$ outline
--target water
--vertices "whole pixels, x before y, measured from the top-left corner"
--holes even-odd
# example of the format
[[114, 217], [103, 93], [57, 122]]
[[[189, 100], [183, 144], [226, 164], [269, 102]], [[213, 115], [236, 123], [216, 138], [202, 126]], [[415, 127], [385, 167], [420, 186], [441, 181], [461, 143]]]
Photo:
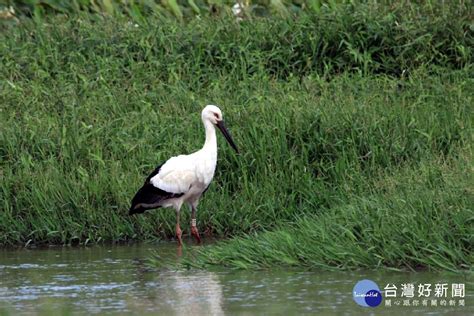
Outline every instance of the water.
[[[325, 314], [329, 315], [352, 314], [393, 314], [422, 312], [426, 314], [474, 315], [473, 302], [474, 290], [472, 276], [458, 274], [425, 272], [407, 273], [381, 271], [343, 272], [279, 270], [267, 271], [235, 271], [222, 269], [218, 271], [177, 271], [150, 269], [145, 262], [153, 251], [164, 257], [176, 257], [176, 244], [162, 244], [157, 245], [101, 246], [79, 248], [65, 247], [38, 249], [0, 250], [0, 314], [52, 314], [103, 314], [107, 313], [181, 315], [185, 314], [204, 315], [241, 314]], [[421, 299], [418, 306], [385, 306], [385, 302], [375, 308], [359, 307], [352, 299], [353, 286], [361, 279], [372, 279], [383, 289], [387, 283], [395, 283], [399, 288], [401, 283], [433, 283], [449, 283], [465, 283], [464, 306], [449, 306], [452, 288], [448, 288], [447, 306], [433, 306], [423, 307]], [[460, 299], [456, 297], [455, 302], [459, 304]]]

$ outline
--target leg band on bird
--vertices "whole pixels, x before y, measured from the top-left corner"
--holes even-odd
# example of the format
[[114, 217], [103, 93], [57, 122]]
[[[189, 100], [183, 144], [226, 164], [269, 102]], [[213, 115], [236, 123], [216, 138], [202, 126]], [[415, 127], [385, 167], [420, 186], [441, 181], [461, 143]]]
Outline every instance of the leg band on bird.
[[191, 220], [191, 225], [192, 227], [196, 227], [196, 219], [194, 218], [192, 219]]

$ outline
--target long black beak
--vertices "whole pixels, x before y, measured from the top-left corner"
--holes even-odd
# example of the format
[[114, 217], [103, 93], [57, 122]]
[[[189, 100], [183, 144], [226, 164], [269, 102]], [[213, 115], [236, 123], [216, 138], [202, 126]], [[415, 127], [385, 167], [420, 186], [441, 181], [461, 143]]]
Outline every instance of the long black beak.
[[238, 149], [231, 136], [229, 132], [226, 128], [223, 120], [219, 121], [218, 121], [216, 125], [219, 128], [226, 139], [227, 141], [236, 152], [239, 153]]

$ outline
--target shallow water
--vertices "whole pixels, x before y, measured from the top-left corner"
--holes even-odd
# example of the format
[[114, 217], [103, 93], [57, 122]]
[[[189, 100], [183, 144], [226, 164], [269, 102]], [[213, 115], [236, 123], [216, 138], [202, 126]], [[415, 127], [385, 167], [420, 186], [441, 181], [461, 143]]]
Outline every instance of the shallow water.
[[[154, 252], [165, 258], [176, 258], [176, 244], [170, 244], [124, 246], [99, 246], [78, 248], [66, 247], [39, 249], [0, 250], [0, 314], [52, 314], [104, 314], [109, 313], [132, 314], [193, 314], [197, 315], [246, 314], [325, 314], [329, 315], [352, 314], [393, 314], [421, 312], [434, 315], [474, 315], [474, 289], [472, 275], [424, 272], [408, 273], [381, 271], [338, 272], [285, 270], [261, 271], [235, 271], [222, 269], [218, 271], [173, 271], [147, 268], [146, 260]], [[447, 306], [440, 306], [442, 299], [437, 299], [438, 306], [423, 306], [420, 298], [417, 306], [403, 306], [403, 299], [399, 290], [397, 299], [392, 299], [392, 305], [399, 299], [401, 306], [384, 306], [388, 297], [376, 308], [358, 306], [352, 299], [352, 291], [355, 284], [361, 279], [371, 279], [378, 284], [382, 292], [387, 283], [394, 283], [400, 289], [402, 283], [433, 283], [447, 283], [449, 287], [445, 298]], [[464, 298], [451, 298], [451, 283], [465, 283], [465, 293]], [[415, 297], [410, 301], [413, 305], [418, 296], [415, 289]], [[450, 300], [455, 300], [455, 306], [450, 306]], [[459, 306], [462, 299], [465, 306]], [[436, 298], [431, 293], [430, 300]]]

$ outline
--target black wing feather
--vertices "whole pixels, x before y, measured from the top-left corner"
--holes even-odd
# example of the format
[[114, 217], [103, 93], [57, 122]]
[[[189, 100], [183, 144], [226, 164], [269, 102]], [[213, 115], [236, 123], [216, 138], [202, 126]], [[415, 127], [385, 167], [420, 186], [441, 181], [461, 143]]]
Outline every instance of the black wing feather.
[[145, 184], [150, 182], [151, 178], [158, 174], [160, 170], [164, 163], [163, 163], [159, 165], [158, 165], [148, 177], [146, 178], [145, 183]]
[[171, 193], [160, 189], [156, 187], [150, 182], [151, 178], [158, 174], [163, 164], [161, 164], [147, 177], [144, 184], [138, 191], [135, 195], [132, 200], [131, 205], [129, 212], [130, 215], [144, 212], [149, 209], [159, 208], [158, 203], [167, 199], [180, 197], [184, 193], [175, 194], [177, 193]]

